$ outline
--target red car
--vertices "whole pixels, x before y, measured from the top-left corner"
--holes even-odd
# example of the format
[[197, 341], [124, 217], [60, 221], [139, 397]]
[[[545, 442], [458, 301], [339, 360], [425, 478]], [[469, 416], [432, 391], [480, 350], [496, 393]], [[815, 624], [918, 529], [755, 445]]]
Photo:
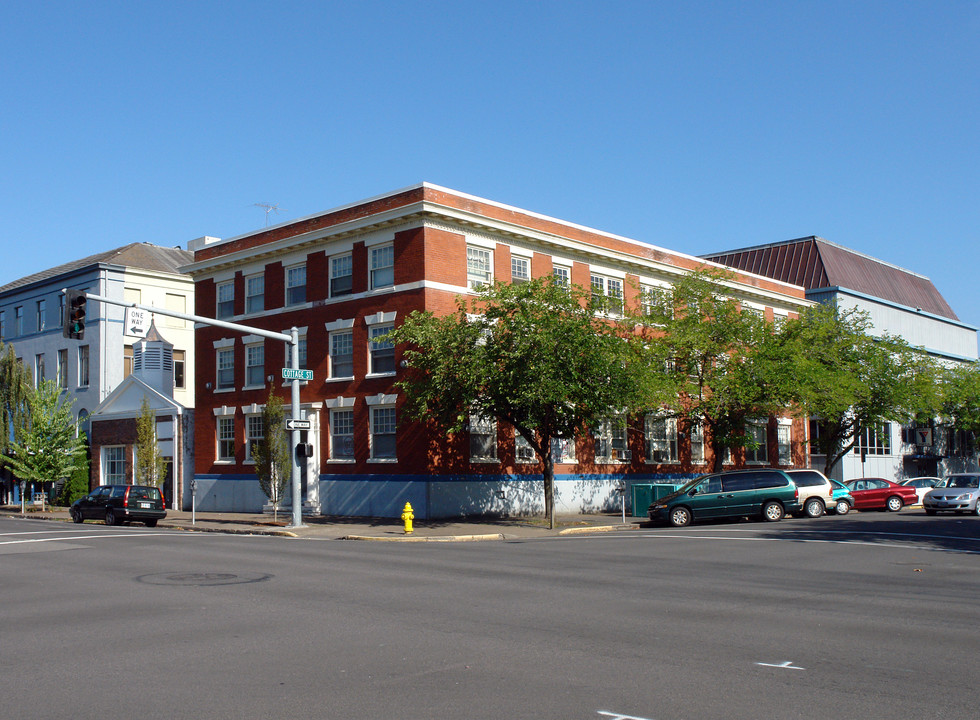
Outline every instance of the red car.
[[919, 502], [915, 488], [901, 485], [882, 478], [861, 478], [848, 481], [846, 485], [854, 499], [854, 508], [860, 510], [883, 509], [894, 512], [901, 510], [905, 506]]

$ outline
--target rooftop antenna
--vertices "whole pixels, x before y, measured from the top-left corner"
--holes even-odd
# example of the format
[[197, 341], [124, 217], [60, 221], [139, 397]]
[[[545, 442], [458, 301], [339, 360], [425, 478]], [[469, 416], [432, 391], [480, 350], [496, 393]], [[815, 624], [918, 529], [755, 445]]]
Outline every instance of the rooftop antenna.
[[254, 203], [253, 206], [263, 208], [265, 212], [265, 226], [268, 227], [269, 219], [269, 213], [274, 212], [278, 213], [282, 210], [277, 204], [261, 203]]

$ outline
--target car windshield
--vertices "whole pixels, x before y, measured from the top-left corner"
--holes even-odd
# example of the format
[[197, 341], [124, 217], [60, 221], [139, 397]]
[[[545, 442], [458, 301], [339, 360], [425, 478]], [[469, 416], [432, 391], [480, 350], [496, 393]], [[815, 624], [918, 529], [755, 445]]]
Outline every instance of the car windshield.
[[980, 476], [954, 476], [947, 479], [943, 486], [953, 488], [960, 488], [977, 489], [980, 485]]
[[130, 497], [134, 499], [144, 499], [157, 500], [160, 496], [159, 490], [153, 487], [139, 486], [135, 486], [131, 488]]

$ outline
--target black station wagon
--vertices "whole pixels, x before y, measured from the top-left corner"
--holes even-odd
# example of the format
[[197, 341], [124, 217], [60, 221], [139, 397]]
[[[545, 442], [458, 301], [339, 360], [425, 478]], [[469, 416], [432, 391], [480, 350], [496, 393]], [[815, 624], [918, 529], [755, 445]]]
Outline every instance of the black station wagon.
[[86, 496], [75, 501], [70, 508], [71, 519], [76, 523], [81, 523], [88, 519], [103, 520], [106, 525], [117, 525], [123, 522], [135, 521], [142, 522], [148, 527], [155, 527], [158, 521], [166, 517], [164, 501], [159, 488], [150, 486], [126, 485], [105, 485], [99, 487]]

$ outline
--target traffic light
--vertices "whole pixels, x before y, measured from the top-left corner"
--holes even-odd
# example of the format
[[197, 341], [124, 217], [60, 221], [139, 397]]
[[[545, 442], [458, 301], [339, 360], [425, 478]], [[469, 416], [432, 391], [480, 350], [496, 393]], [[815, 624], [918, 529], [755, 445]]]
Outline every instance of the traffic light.
[[66, 307], [63, 334], [65, 338], [82, 340], [84, 336], [87, 296], [84, 290], [66, 289]]

